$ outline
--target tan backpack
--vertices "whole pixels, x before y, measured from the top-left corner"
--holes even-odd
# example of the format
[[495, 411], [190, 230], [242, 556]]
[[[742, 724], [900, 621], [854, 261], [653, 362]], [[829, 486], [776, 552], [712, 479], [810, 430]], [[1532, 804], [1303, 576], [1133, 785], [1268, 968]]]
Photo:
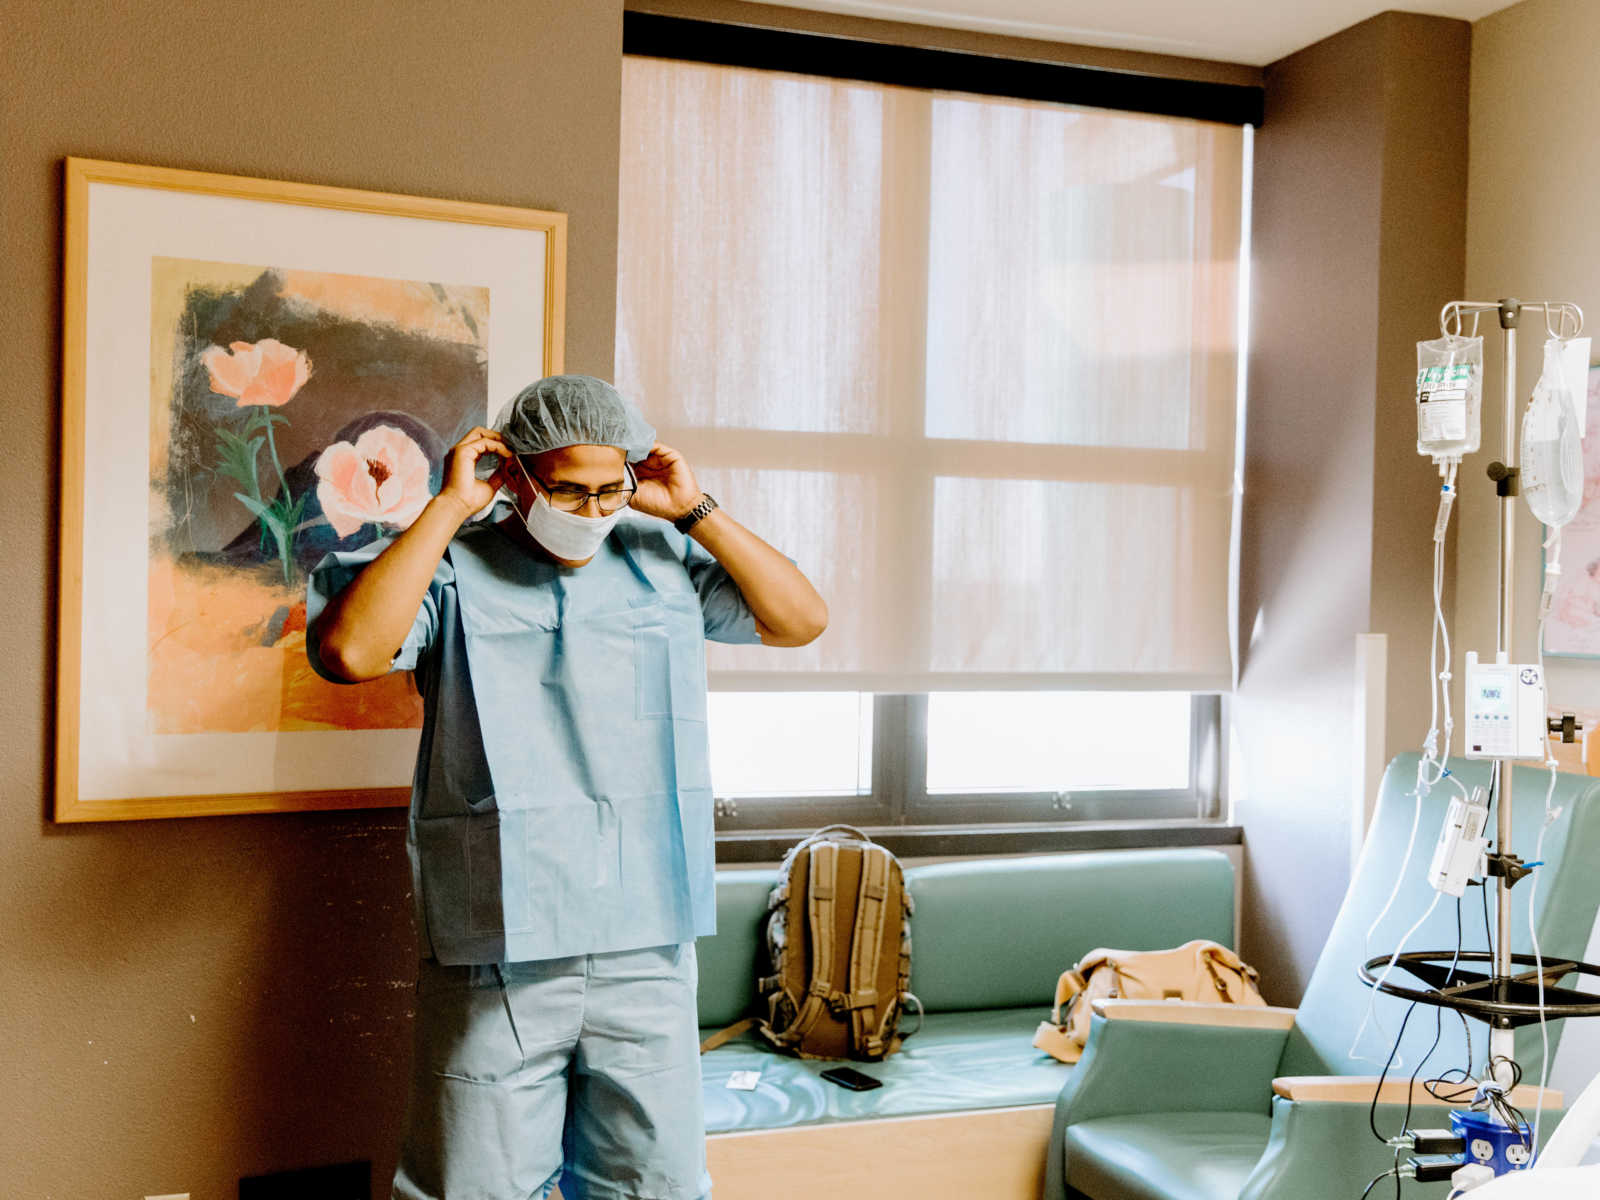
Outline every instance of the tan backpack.
[[780, 869], [780, 879], [769, 894], [766, 939], [771, 973], [757, 980], [767, 1011], [764, 1017], [744, 1020], [705, 1039], [703, 1053], [754, 1025], [773, 1046], [804, 1058], [880, 1060], [899, 1049], [898, 1020], [908, 1001], [921, 1014], [921, 1002], [909, 992], [912, 898], [905, 889], [901, 867], [893, 854], [850, 825], [830, 825], [811, 834], [788, 850]]
[[1089, 1036], [1093, 1001], [1103, 999], [1176, 1000], [1261, 1006], [1266, 1004], [1257, 987], [1258, 973], [1225, 946], [1202, 938], [1165, 951], [1133, 952], [1097, 948], [1058, 979], [1051, 1019], [1039, 1025], [1032, 1044], [1063, 1062], [1077, 1063]]

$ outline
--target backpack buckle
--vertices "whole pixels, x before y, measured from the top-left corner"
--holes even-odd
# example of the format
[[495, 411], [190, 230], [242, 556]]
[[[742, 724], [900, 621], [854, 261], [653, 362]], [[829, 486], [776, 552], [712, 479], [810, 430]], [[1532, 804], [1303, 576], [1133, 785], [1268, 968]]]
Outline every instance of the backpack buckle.
[[834, 992], [826, 998], [829, 1007], [837, 1016], [848, 1010], [877, 1006], [878, 996], [876, 989], [865, 989], [854, 993]]

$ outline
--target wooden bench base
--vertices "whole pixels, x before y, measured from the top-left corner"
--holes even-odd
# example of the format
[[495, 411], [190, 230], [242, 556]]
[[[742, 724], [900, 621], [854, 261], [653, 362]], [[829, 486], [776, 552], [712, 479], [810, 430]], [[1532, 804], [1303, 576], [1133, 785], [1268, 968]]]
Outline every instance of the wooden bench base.
[[1042, 1191], [1053, 1104], [799, 1126], [786, 1129], [715, 1134], [708, 1137], [707, 1153], [715, 1200], [812, 1200], [870, 1195], [883, 1200], [1037, 1200]]
[[[715, 1200], [844, 1200], [868, 1194], [880, 1200], [1037, 1200], [1042, 1193], [1053, 1103], [709, 1135], [706, 1156]], [[558, 1187], [551, 1200], [562, 1200]]]

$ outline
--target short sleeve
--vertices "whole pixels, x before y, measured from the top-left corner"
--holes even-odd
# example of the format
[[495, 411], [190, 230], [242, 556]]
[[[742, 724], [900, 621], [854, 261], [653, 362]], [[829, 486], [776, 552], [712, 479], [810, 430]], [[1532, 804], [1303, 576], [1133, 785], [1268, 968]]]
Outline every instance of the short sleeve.
[[[330, 671], [321, 658], [316, 622], [328, 603], [393, 542], [393, 538], [382, 538], [352, 552], [329, 552], [312, 570], [307, 587], [307, 627], [306, 650], [308, 661], [317, 675], [336, 683], [349, 683]], [[388, 670], [414, 670], [438, 636], [443, 589], [454, 585], [454, 573], [446, 554], [435, 571], [412, 625]]]
[[735, 582], [721, 563], [694, 539], [685, 537], [684, 561], [691, 581], [699, 597], [703, 615], [705, 636], [711, 640], [727, 643], [758, 643], [760, 639], [754, 615]]

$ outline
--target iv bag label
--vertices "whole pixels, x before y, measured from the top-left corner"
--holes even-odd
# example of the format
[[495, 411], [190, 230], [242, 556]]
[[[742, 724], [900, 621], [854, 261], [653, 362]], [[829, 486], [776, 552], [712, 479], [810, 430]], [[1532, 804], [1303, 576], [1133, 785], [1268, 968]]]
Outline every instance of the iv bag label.
[[1420, 442], [1430, 443], [1463, 441], [1467, 435], [1467, 404], [1465, 391], [1458, 389], [1419, 392], [1418, 415], [1418, 438]]
[[1464, 362], [1447, 365], [1434, 365], [1419, 369], [1417, 383], [1419, 398], [1426, 392], [1454, 389], [1465, 389], [1470, 386], [1475, 363]]

